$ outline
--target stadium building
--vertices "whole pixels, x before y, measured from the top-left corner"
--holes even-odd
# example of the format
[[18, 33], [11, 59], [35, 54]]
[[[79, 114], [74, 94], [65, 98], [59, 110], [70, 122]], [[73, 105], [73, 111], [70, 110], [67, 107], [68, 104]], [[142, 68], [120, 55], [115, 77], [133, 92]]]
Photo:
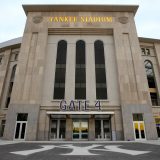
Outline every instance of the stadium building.
[[147, 38], [138, 37], [134, 19], [138, 6], [134, 5], [22, 5], [27, 17], [23, 37], [0, 43], [0, 134], [3, 139], [12, 140], [25, 140], [29, 141], [38, 140], [70, 140], [87, 140], [91, 141], [102, 140], [110, 141], [127, 140], [152, 140], [160, 137], [160, 99], [159, 95], [160, 91], [160, 40]]

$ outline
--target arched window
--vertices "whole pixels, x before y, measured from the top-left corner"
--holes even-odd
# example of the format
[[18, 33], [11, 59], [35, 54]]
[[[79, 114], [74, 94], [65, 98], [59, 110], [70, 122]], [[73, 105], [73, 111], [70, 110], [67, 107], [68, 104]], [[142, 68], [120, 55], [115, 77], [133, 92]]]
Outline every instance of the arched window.
[[76, 47], [76, 63], [75, 78], [75, 99], [86, 99], [86, 74], [85, 59], [85, 42], [81, 40], [79, 40], [78, 42], [77, 40]]
[[154, 71], [153, 66], [151, 62], [152, 61], [147, 60], [143, 63], [145, 64], [145, 68], [148, 82], [149, 89], [152, 102], [152, 105], [158, 105], [158, 98], [156, 84]]
[[6, 107], [7, 109], [10, 103], [11, 95], [13, 87], [15, 76], [15, 75], [17, 64], [13, 66], [10, 79], [8, 91], [6, 102]]
[[65, 79], [66, 67], [66, 63], [67, 47], [67, 42], [63, 40], [62, 40], [58, 42], [57, 53], [56, 65], [55, 78], [54, 90], [54, 94], [53, 98], [56, 99], [64, 99], [65, 91]]
[[104, 45], [102, 41], [98, 40], [97, 41], [96, 40], [94, 44], [95, 54], [95, 65], [96, 81], [96, 98], [99, 99], [107, 99], [107, 92], [106, 77], [105, 65], [104, 52]]
[[143, 63], [145, 63], [145, 66], [147, 77], [149, 88], [156, 88], [155, 79], [155, 77], [152, 63], [148, 60], [147, 60]]

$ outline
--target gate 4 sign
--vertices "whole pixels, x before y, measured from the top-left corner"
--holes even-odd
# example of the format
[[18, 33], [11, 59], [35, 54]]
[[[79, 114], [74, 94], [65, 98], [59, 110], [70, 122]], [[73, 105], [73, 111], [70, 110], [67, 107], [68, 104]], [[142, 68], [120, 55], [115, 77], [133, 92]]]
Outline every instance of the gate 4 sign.
[[[85, 100], [81, 101], [83, 100], [78, 100], [76, 101], [72, 100], [67, 104], [66, 100], [61, 100], [59, 108], [61, 109], [59, 110], [68, 111], [87, 111], [89, 108], [89, 101]], [[101, 110], [101, 103], [98, 99], [95, 103], [95, 109], [100, 110]]]
[[[66, 148], [72, 150], [71, 152], [63, 154], [59, 154], [61, 155], [70, 156], [80, 156], [78, 155], [85, 156], [94, 155], [98, 155], [103, 152], [114, 152], [126, 154], [133, 156], [149, 153], [150, 151], [128, 150], [130, 149], [119, 148], [122, 146], [120, 145], [102, 145], [94, 144], [87, 146], [75, 146], [71, 144], [68, 144], [64, 145], [58, 145], [60, 146], [52, 145], [46, 145], [40, 146], [43, 148], [37, 149], [28, 150], [12, 152], [10, 153], [14, 154], [21, 155], [25, 156], [40, 152], [46, 151], [49, 150], [56, 148], [62, 149], [62, 150]], [[89, 151], [96, 151], [96, 153], [92, 153]], [[97, 152], [100, 151], [102, 152]], [[99, 148], [100, 147], [102, 148]]]

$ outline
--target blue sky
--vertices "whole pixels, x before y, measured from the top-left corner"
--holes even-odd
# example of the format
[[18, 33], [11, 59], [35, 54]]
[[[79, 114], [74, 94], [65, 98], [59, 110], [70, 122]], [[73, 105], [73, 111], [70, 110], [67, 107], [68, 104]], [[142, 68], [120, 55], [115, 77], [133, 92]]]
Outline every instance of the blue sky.
[[135, 17], [135, 20], [137, 28], [138, 36], [151, 38], [160, 39], [160, 0], [57, 0], [59, 1], [51, 0], [1, 0], [0, 9], [0, 43], [4, 41], [5, 41], [22, 36], [23, 34], [26, 18], [25, 14], [22, 7], [22, 4], [134, 4], [139, 5], [139, 8], [137, 13]]

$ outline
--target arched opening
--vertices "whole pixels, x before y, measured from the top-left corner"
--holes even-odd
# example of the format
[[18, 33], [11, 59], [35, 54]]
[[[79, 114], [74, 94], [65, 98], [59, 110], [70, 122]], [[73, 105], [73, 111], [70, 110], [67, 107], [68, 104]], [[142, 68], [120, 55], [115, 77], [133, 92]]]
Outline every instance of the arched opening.
[[94, 44], [95, 54], [95, 65], [96, 81], [96, 98], [99, 99], [107, 99], [107, 92], [106, 77], [105, 63], [104, 52], [104, 45], [102, 41], [98, 40], [97, 41], [96, 40]]

